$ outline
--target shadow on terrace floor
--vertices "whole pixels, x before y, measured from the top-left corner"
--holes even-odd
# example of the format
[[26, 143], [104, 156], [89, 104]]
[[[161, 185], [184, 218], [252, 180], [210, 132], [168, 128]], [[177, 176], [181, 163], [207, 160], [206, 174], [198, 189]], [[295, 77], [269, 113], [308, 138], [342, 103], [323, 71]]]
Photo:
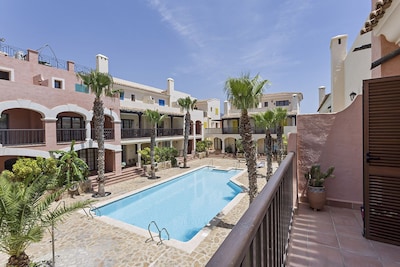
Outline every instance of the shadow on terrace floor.
[[298, 214], [295, 215], [288, 254], [288, 259], [287, 266], [295, 267], [304, 266], [343, 266], [347, 267], [354, 266], [378, 266], [389, 267], [400, 266], [400, 246], [396, 246], [365, 239], [362, 235], [362, 220], [360, 210], [355, 210], [326, 206], [323, 211], [314, 211], [310, 209], [307, 203], [300, 203]]

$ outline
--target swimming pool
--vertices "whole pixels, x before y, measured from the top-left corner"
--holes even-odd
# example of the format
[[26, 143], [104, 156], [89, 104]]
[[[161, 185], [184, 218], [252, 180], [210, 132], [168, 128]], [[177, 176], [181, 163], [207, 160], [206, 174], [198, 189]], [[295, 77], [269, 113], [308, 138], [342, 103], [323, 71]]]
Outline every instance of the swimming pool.
[[243, 171], [235, 169], [231, 170], [220, 170], [208, 167], [203, 167], [187, 173], [157, 185], [127, 196], [107, 204], [97, 207], [94, 211], [97, 216], [106, 216], [113, 219], [142, 228], [147, 230], [150, 223], [154, 220], [159, 228], [164, 228], [168, 231], [170, 238], [185, 242], [190, 240], [205, 226], [233, 199], [242, 191], [241, 187], [231, 181], [231, 179]]

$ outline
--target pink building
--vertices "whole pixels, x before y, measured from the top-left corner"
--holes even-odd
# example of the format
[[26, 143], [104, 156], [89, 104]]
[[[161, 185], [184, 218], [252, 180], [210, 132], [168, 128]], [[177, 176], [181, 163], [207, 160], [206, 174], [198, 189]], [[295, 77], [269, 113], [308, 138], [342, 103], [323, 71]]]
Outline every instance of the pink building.
[[[3, 45], [2, 53], [0, 53], [0, 89], [2, 93], [0, 97], [0, 170], [10, 169], [13, 163], [20, 157], [50, 157], [49, 151], [68, 149], [72, 140], [76, 141], [75, 149], [79, 152], [80, 157], [86, 160], [91, 171], [95, 171], [97, 165], [96, 160], [97, 143], [94, 135], [92, 117], [92, 109], [94, 98], [77, 77], [74, 62], [48, 62], [40, 57], [37, 51], [32, 50], [22, 51], [17, 51]], [[105, 114], [105, 125], [106, 171], [120, 171], [121, 159], [119, 101], [104, 98]]]

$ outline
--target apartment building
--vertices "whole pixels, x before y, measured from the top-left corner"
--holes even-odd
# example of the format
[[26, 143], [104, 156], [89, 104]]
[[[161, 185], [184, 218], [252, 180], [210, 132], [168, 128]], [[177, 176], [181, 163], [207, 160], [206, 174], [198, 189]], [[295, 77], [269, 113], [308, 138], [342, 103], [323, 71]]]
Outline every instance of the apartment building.
[[[0, 48], [0, 110], [0, 170], [11, 169], [14, 162], [20, 157], [50, 157], [50, 151], [59, 150], [68, 150], [73, 139], [76, 143], [74, 148], [87, 163], [94, 174], [97, 168], [97, 144], [93, 124], [92, 108], [94, 97], [77, 76], [77, 72], [91, 70], [71, 62], [45, 56], [38, 51], [21, 49], [3, 44]], [[143, 114], [146, 109], [157, 110], [166, 118], [157, 130], [157, 146], [173, 146], [182, 152], [183, 148], [184, 111], [177, 104], [177, 99], [191, 95], [174, 90], [174, 79], [168, 79], [166, 89], [159, 89], [114, 77], [114, 88], [120, 90], [120, 95], [113, 98], [104, 97], [105, 131], [105, 163], [106, 172], [120, 173], [123, 165], [140, 166], [141, 160], [138, 151], [150, 145], [150, 126]], [[188, 153], [193, 153], [197, 141], [204, 139], [203, 125], [208, 119], [203, 117], [204, 113], [201, 109], [191, 111], [192, 124], [190, 133]], [[99, 71], [108, 72], [108, 57], [101, 55], [96, 55], [96, 67]], [[208, 110], [208, 105], [214, 106], [219, 104], [214, 101], [201, 101], [201, 106]]]
[[[215, 150], [222, 153], [229, 152], [235, 153], [237, 151], [236, 144], [236, 140], [240, 139], [239, 128], [239, 123], [241, 112], [240, 110], [234, 107], [226, 100], [224, 103], [224, 114], [219, 122], [220, 127], [210, 127], [206, 129], [206, 137], [213, 142]], [[303, 98], [302, 93], [296, 92], [286, 92], [282, 93], [263, 94], [259, 106], [256, 108], [248, 110], [250, 116], [262, 112], [269, 110], [272, 110], [278, 107], [286, 109], [288, 115], [284, 132], [286, 135], [290, 132], [296, 132], [296, 117], [300, 112], [300, 104]], [[257, 153], [261, 154], [265, 153], [264, 148], [265, 129], [256, 126], [252, 118], [251, 122], [253, 130], [253, 137], [257, 144]], [[276, 141], [276, 132], [273, 131], [272, 136]]]

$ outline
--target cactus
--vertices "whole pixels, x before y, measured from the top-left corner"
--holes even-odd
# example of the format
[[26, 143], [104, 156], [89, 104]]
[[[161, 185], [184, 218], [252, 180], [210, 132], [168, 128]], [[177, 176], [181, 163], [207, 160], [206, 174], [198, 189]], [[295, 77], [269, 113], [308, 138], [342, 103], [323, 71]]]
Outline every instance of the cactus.
[[334, 167], [330, 166], [326, 172], [327, 173], [322, 172], [320, 166], [321, 165], [313, 165], [307, 173], [305, 173], [305, 177], [309, 186], [318, 187], [323, 187], [326, 179], [329, 178], [334, 178], [335, 176], [333, 175]]

